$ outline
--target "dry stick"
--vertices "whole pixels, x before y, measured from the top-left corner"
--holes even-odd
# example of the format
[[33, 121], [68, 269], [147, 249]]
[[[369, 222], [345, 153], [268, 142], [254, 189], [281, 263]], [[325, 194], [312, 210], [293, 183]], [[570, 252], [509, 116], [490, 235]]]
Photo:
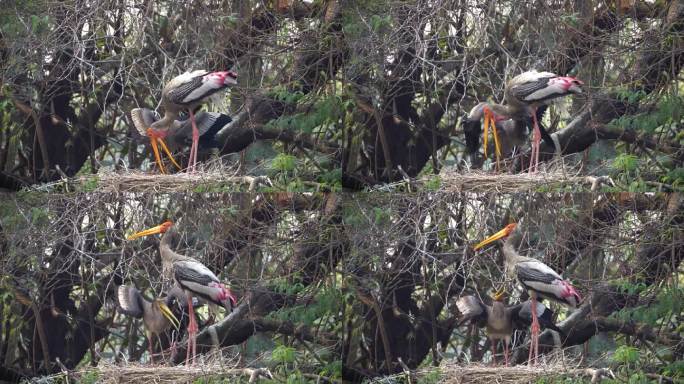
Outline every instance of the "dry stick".
[[379, 113], [376, 108], [367, 104], [360, 100], [357, 100], [357, 105], [363, 110], [368, 113], [372, 114], [378, 128], [378, 134], [383, 150], [383, 154], [385, 161], [385, 171], [382, 173], [388, 176], [392, 176], [390, 173], [393, 167], [386, 136], [383, 123]]
[[363, 292], [357, 289], [358, 296], [361, 301], [367, 305], [372, 307], [376, 314], [378, 321], [378, 328], [380, 332], [383, 344], [383, 349], [384, 349], [387, 368], [388, 373], [391, 372], [391, 360], [392, 362], [390, 347], [386, 329], [385, 330], [384, 321], [381, 310], [378, 305], [375, 299], [371, 297], [364, 296]]
[[[23, 112], [31, 117], [34, 122], [36, 128], [35, 137], [37, 139], [41, 152], [44, 167], [43, 173], [45, 176], [50, 168], [49, 154], [48, 154], [45, 137], [43, 129], [39, 119], [34, 110], [29, 106], [15, 99], [14, 97], [10, 96], [16, 107]], [[35, 176], [35, 150], [34, 153], [34, 178]]]
[[40, 341], [46, 368], [49, 372], [49, 365], [51, 360], [43, 323], [41, 315], [37, 306], [35, 302], [31, 301], [31, 308], [35, 316], [35, 323]]

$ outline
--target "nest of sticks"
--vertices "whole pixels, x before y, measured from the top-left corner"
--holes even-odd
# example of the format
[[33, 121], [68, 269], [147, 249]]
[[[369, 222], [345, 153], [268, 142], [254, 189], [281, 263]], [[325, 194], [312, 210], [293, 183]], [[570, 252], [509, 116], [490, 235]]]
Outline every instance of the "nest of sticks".
[[194, 366], [165, 366], [134, 364], [118, 365], [101, 363], [99, 366], [72, 372], [65, 372], [41, 379], [41, 381], [48, 379], [47, 383], [60, 379], [67, 379], [66, 383], [72, 380], [78, 382], [84, 381], [108, 384], [133, 383], [192, 383], [199, 379], [206, 379], [204, 381], [228, 379], [224, 382], [236, 382], [240, 378], [242, 382], [257, 383], [261, 378], [273, 380], [273, 376], [267, 368], [238, 368], [215, 364], [198, 364]]
[[532, 367], [521, 365], [512, 367], [494, 366], [489, 366], [477, 364], [462, 365], [456, 364], [448, 364], [443, 366], [442, 371], [442, 378], [439, 384], [477, 384], [508, 383], [512, 384], [533, 383], [543, 379], [584, 378], [591, 383], [598, 382], [604, 377], [613, 377], [612, 373], [609, 369], [603, 368], [573, 368], [566, 365], [551, 363]]
[[232, 192], [253, 191], [262, 186], [273, 186], [267, 176], [255, 176], [239, 175], [238, 167], [227, 167], [220, 161], [216, 160], [197, 164], [198, 168], [194, 173], [182, 172], [171, 174], [162, 174], [157, 171], [144, 172], [136, 170], [127, 170], [116, 172], [101, 172], [93, 176], [84, 176], [76, 179], [75, 182], [80, 189], [94, 192], [113, 193], [138, 192], [179, 192], [192, 191], [201, 192], [224, 191]]

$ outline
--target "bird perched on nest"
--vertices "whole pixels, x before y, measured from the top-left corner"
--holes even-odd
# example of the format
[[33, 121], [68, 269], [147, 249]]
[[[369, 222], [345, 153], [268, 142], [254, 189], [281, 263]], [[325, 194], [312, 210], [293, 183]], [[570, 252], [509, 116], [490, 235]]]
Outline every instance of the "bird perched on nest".
[[[516, 305], [506, 306], [503, 300], [505, 292], [503, 288], [495, 292], [491, 305], [485, 304], [479, 297], [472, 295], [460, 297], [456, 303], [457, 308], [461, 315], [457, 327], [467, 322], [479, 328], [485, 328], [487, 335], [490, 340], [492, 352], [492, 361], [496, 364], [495, 358], [497, 342], [502, 341], [504, 345], [504, 357], [505, 365], [508, 366], [509, 362], [508, 356], [509, 354], [508, 347], [510, 343], [513, 330], [532, 323], [532, 302], [528, 301]], [[536, 302], [537, 313], [541, 326], [563, 333], [553, 322], [553, 313], [541, 303]]]
[[[530, 172], [537, 172], [540, 142], [543, 136], [538, 120], [538, 109], [549, 104], [552, 100], [572, 94], [581, 94], [583, 82], [573, 77], [565, 76], [560, 76], [550, 72], [539, 72], [535, 70], [530, 70], [517, 75], [507, 83], [504, 92], [505, 104], [491, 103], [483, 103], [482, 111], [485, 121], [485, 135], [489, 124], [494, 125], [493, 133], [495, 141], [498, 141], [496, 125], [497, 121], [509, 119], [520, 120], [532, 119], [533, 127], [533, 138], [531, 156]], [[501, 153], [497, 148], [497, 154]]]
[[163, 234], [159, 247], [162, 263], [162, 268], [165, 275], [172, 277], [177, 285], [181, 287], [187, 296], [190, 321], [188, 327], [189, 340], [186, 359], [186, 364], [190, 365], [192, 356], [192, 364], [194, 364], [196, 352], [196, 337], [198, 328], [193, 308], [190, 302], [196, 296], [211, 304], [223, 306], [230, 313], [237, 302], [228, 284], [222, 283], [215, 274], [197, 259], [176, 253], [172, 248], [177, 241], [179, 234], [175, 229], [174, 222], [166, 221], [159, 225], [133, 234], [127, 237], [128, 241], [141, 237], [156, 234]]
[[163, 135], [165, 130], [169, 128], [177, 118], [181, 111], [188, 111], [192, 127], [192, 141], [188, 171], [193, 172], [195, 168], [199, 138], [199, 131], [195, 121], [194, 110], [212, 95], [237, 84], [237, 73], [233, 71], [218, 71], [196, 70], [191, 72], [186, 72], [170, 80], [163, 88], [161, 103], [165, 113], [163, 117], [149, 126], [146, 132], [151, 139], [156, 136]]
[[[519, 149], [526, 143], [529, 133], [533, 131], [534, 123], [532, 117], [528, 117], [521, 119], [515, 119], [499, 118], [489, 124], [485, 124], [486, 129], [484, 133], [483, 140], [484, 157], [487, 158], [489, 153], [493, 149], [496, 157], [497, 164], [503, 158], [507, 158], [513, 155], [515, 149]], [[485, 115], [484, 111], [489, 103], [483, 102], [473, 107], [467, 116], [463, 118], [462, 123], [466, 144], [467, 153], [472, 157], [479, 152], [480, 146], [480, 138], [483, 132], [482, 124], [481, 120]], [[545, 143], [553, 148], [556, 147], [552, 138], [540, 122], [539, 124], [541, 137]], [[488, 130], [490, 124], [492, 129], [498, 132], [495, 136], [494, 148], [491, 148], [488, 138], [489, 135]], [[537, 108], [536, 112], [537, 120], [540, 121], [548, 106], [544, 106]]]
[[[534, 308], [542, 297], [565, 305], [574, 308], [578, 306], [582, 299], [579, 293], [570, 281], [566, 280], [562, 276], [540, 260], [520, 255], [515, 249], [514, 245], [522, 235], [516, 223], [511, 223], [501, 230], [474, 246], [475, 251], [489, 244], [505, 238], [502, 250], [504, 255], [505, 269], [509, 277], [516, 278], [519, 282], [528, 292]], [[532, 357], [536, 364], [538, 352], [539, 324], [536, 312], [532, 311], [531, 336], [531, 345], [529, 359], [529, 364], [532, 365]]]
[[119, 307], [119, 311], [124, 314], [136, 318], [141, 318], [145, 327], [150, 356], [150, 360], [154, 363], [153, 352], [153, 340], [152, 335], [156, 335], [158, 339], [160, 334], [172, 327], [179, 329], [180, 322], [169, 307], [177, 303], [181, 306], [186, 300], [184, 292], [179, 287], [175, 286], [168, 292], [167, 296], [152, 300], [148, 300], [142, 296], [139, 290], [131, 286], [122, 285], [118, 287], [117, 295]]
[[[159, 130], [155, 135], [149, 136], [156, 162], [161, 172], [166, 173], [161, 159], [158, 146], [164, 151], [174, 165], [179, 169], [182, 169], [175, 160], [172, 155], [179, 147], [191, 145], [193, 130], [192, 123], [187, 114], [179, 112], [178, 117], [163, 130]], [[216, 138], [218, 132], [233, 120], [229, 115], [213, 112], [196, 112], [195, 121], [199, 134], [198, 149], [220, 148], [220, 144]], [[158, 115], [149, 108], [133, 108], [130, 113], [133, 124], [140, 136], [148, 136], [148, 128], [160, 120]]]

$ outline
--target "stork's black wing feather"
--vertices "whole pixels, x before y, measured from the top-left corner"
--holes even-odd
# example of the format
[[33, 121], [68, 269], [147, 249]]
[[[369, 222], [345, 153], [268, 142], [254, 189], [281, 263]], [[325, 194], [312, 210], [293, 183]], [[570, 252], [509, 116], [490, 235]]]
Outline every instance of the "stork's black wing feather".
[[[534, 282], [540, 282], [546, 284], [550, 284], [561, 278], [558, 274], [554, 272], [547, 266], [540, 262], [534, 261], [529, 261], [525, 262], [519, 262], [515, 269], [517, 276], [521, 283], [533, 281]], [[538, 266], [544, 266], [548, 271], [542, 269], [536, 268]]]
[[216, 139], [216, 134], [225, 126], [233, 120], [229, 115], [225, 114], [218, 114], [217, 118], [205, 133], [204, 135], [200, 136], [199, 145], [203, 148], [216, 148], [220, 146], [220, 143]]
[[[532, 322], [531, 301], [528, 301], [509, 307], [515, 327], [516, 328], [526, 328], [530, 326]], [[555, 325], [553, 321], [554, 313], [549, 308], [538, 302], [537, 305], [541, 308], [543, 308], [543, 312], [537, 316], [541, 327], [551, 329], [562, 335], [564, 335], [563, 331]]]
[[182, 286], [182, 282], [187, 281], [192, 282], [203, 285], [207, 285], [215, 281], [211, 277], [204, 274], [198, 272], [190, 268], [176, 267], [174, 270], [174, 276], [177, 282], [179, 282]]
[[462, 121], [463, 130], [465, 135], [466, 147], [469, 153], [473, 154], [478, 152], [480, 145], [480, 138], [482, 131], [481, 120], [473, 120], [466, 117]]
[[525, 100], [527, 97], [536, 92], [547, 87], [549, 81], [553, 76], [547, 77], [541, 77], [534, 81], [530, 81], [510, 87], [509, 91], [511, 95], [520, 100]]
[[456, 304], [461, 316], [457, 325], [458, 326], [468, 321], [482, 328], [486, 324], [487, 318], [487, 310], [485, 305], [478, 297], [471, 295], [460, 297]]
[[205, 75], [194, 77], [190, 80], [174, 88], [167, 93], [168, 100], [175, 104], [186, 104], [197, 100], [185, 100], [193, 91], [202, 86], [202, 80]]
[[119, 311], [124, 314], [137, 318], [142, 318], [144, 309], [144, 305], [143, 301], [145, 300], [137, 289], [133, 287], [123, 285], [118, 287], [118, 296]]

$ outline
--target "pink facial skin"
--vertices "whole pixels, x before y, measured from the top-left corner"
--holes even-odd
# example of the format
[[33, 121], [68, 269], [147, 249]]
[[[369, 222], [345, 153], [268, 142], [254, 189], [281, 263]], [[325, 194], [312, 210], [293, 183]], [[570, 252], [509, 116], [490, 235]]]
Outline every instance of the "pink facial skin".
[[561, 296], [564, 300], [565, 299], [569, 297], [574, 297], [576, 301], [577, 305], [582, 300], [580, 295], [574, 287], [567, 281], [564, 280], [560, 282], [562, 287]]
[[224, 285], [225, 284], [213, 282], [209, 284], [210, 287], [214, 287], [218, 289], [218, 292], [215, 299], [222, 302], [228, 299], [231, 301], [232, 305], [235, 306], [237, 301], [235, 296], [232, 293], [229, 288], [228, 288]]
[[558, 77], [553, 79], [552, 78], [552, 83], [559, 83], [564, 90], [567, 91], [573, 86], [580, 86], [584, 84], [583, 82], [573, 77]]

